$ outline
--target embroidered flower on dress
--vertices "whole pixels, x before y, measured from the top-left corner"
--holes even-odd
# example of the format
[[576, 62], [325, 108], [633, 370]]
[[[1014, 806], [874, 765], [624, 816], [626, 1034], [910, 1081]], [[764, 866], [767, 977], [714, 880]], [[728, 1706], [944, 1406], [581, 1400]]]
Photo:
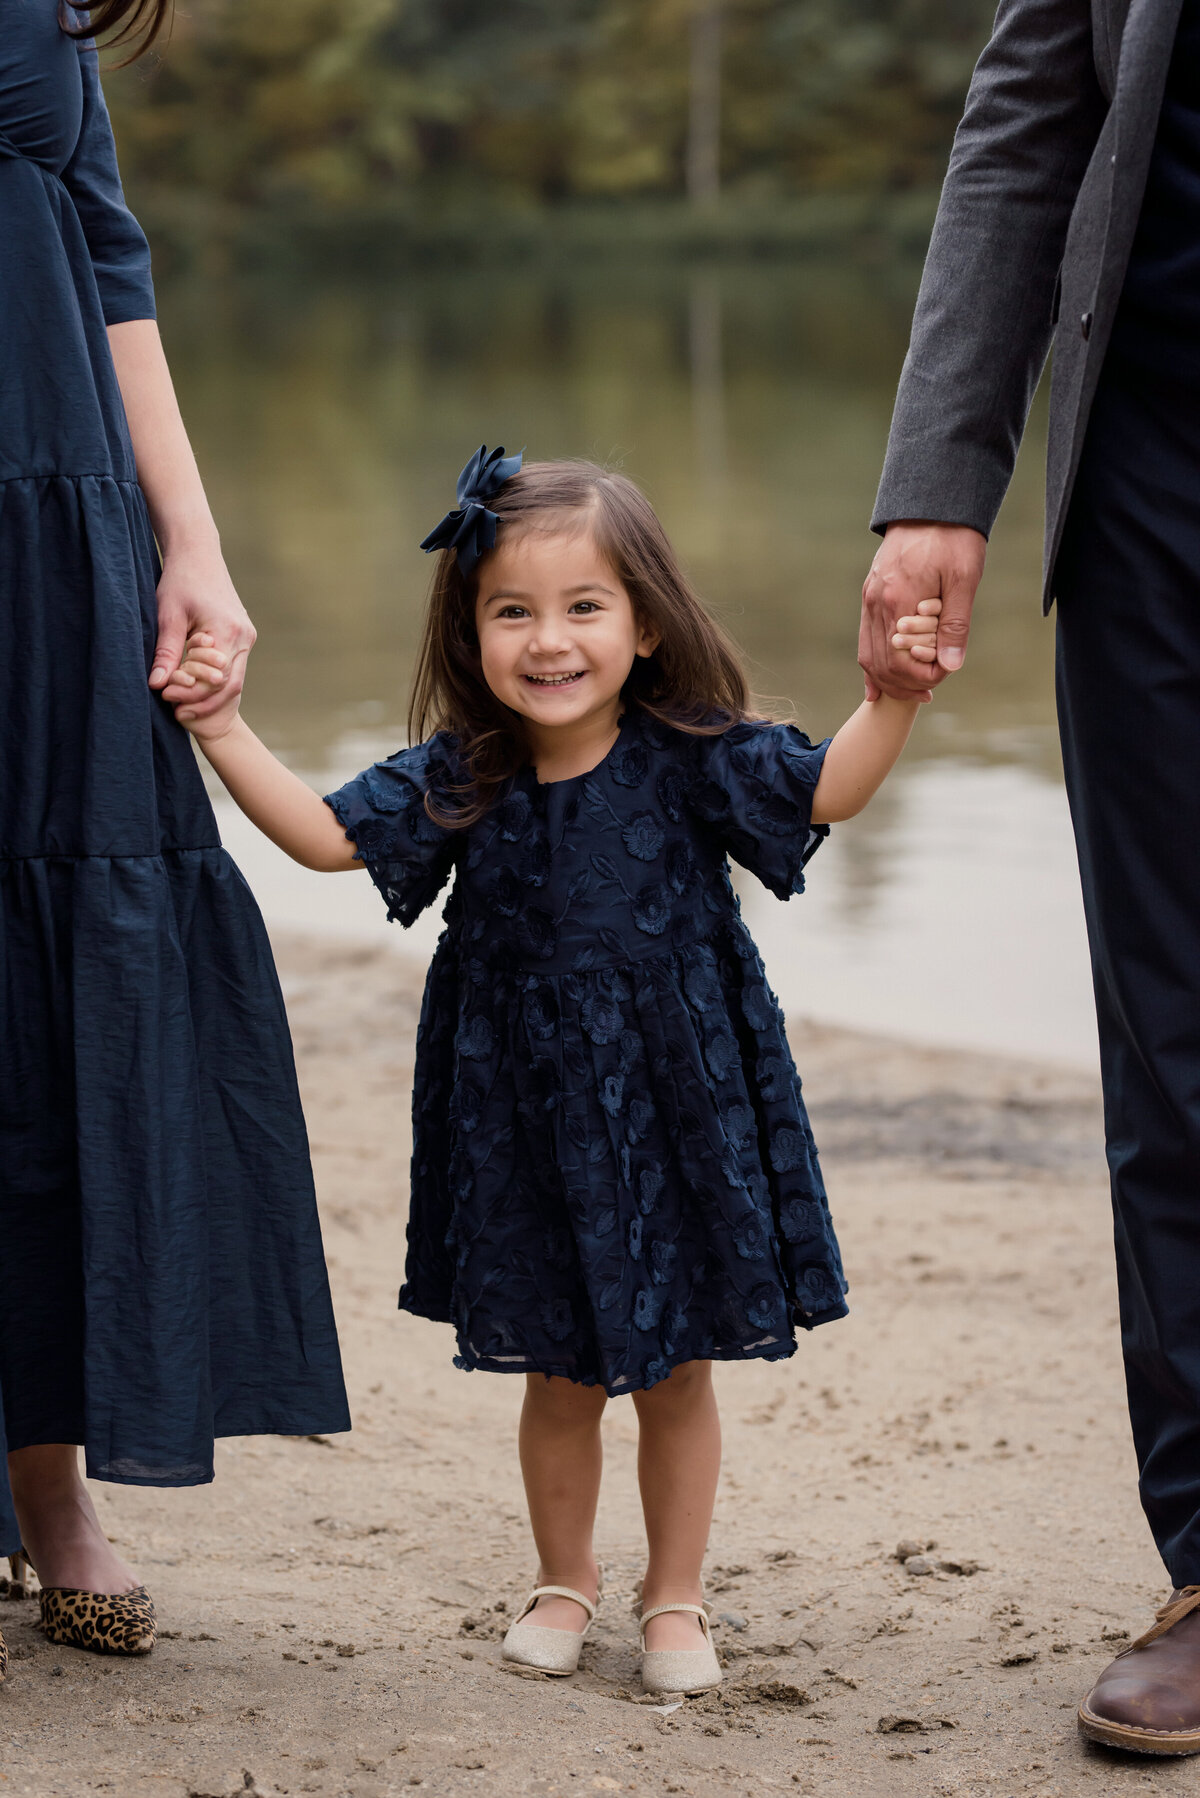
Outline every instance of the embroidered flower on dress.
[[575, 1327], [575, 1319], [571, 1303], [566, 1298], [558, 1298], [543, 1304], [541, 1308], [542, 1326], [553, 1341], [564, 1342], [573, 1334]]
[[808, 1159], [808, 1146], [804, 1134], [796, 1128], [784, 1125], [778, 1128], [771, 1137], [770, 1156], [772, 1167], [778, 1172], [787, 1172], [806, 1166]]
[[667, 1285], [674, 1277], [678, 1260], [678, 1250], [675, 1243], [659, 1239], [651, 1244], [648, 1259], [651, 1276], [656, 1285]]
[[756, 1328], [765, 1331], [775, 1329], [782, 1320], [782, 1306], [777, 1290], [764, 1284], [756, 1288], [746, 1306], [746, 1314], [748, 1321]]
[[644, 783], [648, 773], [648, 757], [645, 745], [635, 738], [630, 738], [617, 744], [604, 765], [617, 783], [628, 789], [636, 789]]
[[776, 1011], [770, 992], [765, 983], [755, 983], [743, 989], [742, 998], [743, 1011], [747, 1021], [753, 1030], [762, 1031], [770, 1028], [775, 1019]]
[[594, 991], [585, 998], [580, 1009], [580, 1019], [583, 1029], [591, 1040], [599, 1046], [606, 1046], [615, 1040], [620, 1033], [622, 1025], [622, 1016], [620, 1008], [610, 997]]
[[600, 1095], [602, 1107], [609, 1116], [616, 1117], [621, 1113], [624, 1096], [624, 1080], [620, 1074], [608, 1074], [602, 1081]]
[[663, 1295], [646, 1288], [640, 1288], [635, 1295], [633, 1307], [633, 1321], [636, 1328], [643, 1331], [647, 1331], [657, 1326], [663, 1305]]
[[728, 1029], [722, 1028], [714, 1032], [708, 1039], [705, 1045], [705, 1058], [714, 1078], [720, 1081], [726, 1079], [740, 1059], [737, 1041]]
[[530, 1032], [541, 1041], [549, 1040], [558, 1032], [560, 1017], [556, 992], [550, 983], [544, 982], [534, 986], [527, 996], [525, 1002], [525, 1017]]
[[652, 813], [644, 811], [634, 814], [622, 831], [622, 839], [630, 855], [643, 862], [653, 861], [661, 851], [665, 838], [665, 833], [661, 825]]
[[481, 1015], [477, 1015], [465, 1023], [459, 1034], [458, 1045], [462, 1055], [471, 1060], [485, 1060], [492, 1054], [494, 1046], [494, 1032], [488, 1019]]
[[784, 1202], [780, 1214], [780, 1227], [787, 1242], [798, 1243], [820, 1234], [823, 1220], [821, 1208], [815, 1200], [793, 1197]]
[[670, 763], [660, 772], [656, 785], [657, 796], [667, 816], [673, 823], [678, 824], [682, 821], [687, 791], [682, 772], [676, 764]]
[[633, 906], [633, 917], [636, 927], [647, 935], [657, 936], [663, 934], [670, 920], [670, 899], [667, 890], [662, 885], [652, 884], [644, 887], [637, 893]]
[[558, 928], [555, 920], [548, 912], [536, 907], [529, 907], [517, 917], [517, 933], [520, 944], [525, 951], [541, 959], [549, 959], [555, 954], [558, 942]]
[[668, 883], [677, 896], [684, 896], [695, 881], [698, 872], [696, 861], [688, 844], [681, 841], [674, 841], [667, 847], [665, 869]]
[[532, 804], [527, 794], [518, 788], [509, 793], [496, 809], [495, 814], [500, 835], [506, 842], [516, 842], [522, 838], [532, 822], [533, 815]]

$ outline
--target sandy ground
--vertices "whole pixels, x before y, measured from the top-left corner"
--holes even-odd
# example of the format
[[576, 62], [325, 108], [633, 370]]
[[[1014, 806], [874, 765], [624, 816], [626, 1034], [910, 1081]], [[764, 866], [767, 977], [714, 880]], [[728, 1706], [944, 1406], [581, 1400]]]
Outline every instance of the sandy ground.
[[[639, 1702], [631, 1592], [641, 1567], [632, 1403], [618, 1400], [606, 1412], [607, 1473], [599, 1533], [608, 1590], [579, 1675], [569, 1683], [523, 1678], [501, 1669], [497, 1639], [533, 1572], [514, 1444], [521, 1381], [453, 1369], [450, 1331], [397, 1314], [417, 982], [407, 962], [383, 951], [281, 940], [279, 950], [297, 1044], [356, 1429], [334, 1441], [256, 1439], [219, 1443], [217, 1484], [183, 1493], [97, 1487], [105, 1524], [141, 1569], [159, 1605], [164, 1638], [146, 1662], [113, 1662], [46, 1645], [29, 1603], [0, 1605], [14, 1665], [0, 1696], [0, 1793], [226, 1798], [237, 1791], [372, 1798], [420, 1787], [433, 1794], [740, 1793], [1058, 1795], [1200, 1792], [1200, 1764], [1119, 1758], [1076, 1741], [1075, 1703], [1130, 1628], [1142, 1628], [1165, 1583], [1138, 1510], [1122, 1392], [1097, 1090], [1085, 1076], [903, 1045], [795, 1023], [793, 1031], [852, 1281], [853, 1318], [804, 1338], [793, 1361], [719, 1369], [727, 1452], [708, 1569], [727, 1681], [721, 1693], [668, 1708]], [[901, 1539], [934, 1545], [919, 1577], [893, 1558]]]

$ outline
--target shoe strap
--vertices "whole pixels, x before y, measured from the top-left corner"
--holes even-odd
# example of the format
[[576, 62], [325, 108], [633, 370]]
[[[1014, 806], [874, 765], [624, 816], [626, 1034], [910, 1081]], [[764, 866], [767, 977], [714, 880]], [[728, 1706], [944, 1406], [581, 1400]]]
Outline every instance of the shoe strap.
[[571, 1600], [578, 1604], [585, 1610], [589, 1624], [593, 1621], [596, 1614], [596, 1605], [578, 1590], [552, 1585], [536, 1587], [530, 1594], [523, 1609], [515, 1621], [520, 1622], [534, 1609], [539, 1598], [546, 1596], [557, 1596]]
[[1200, 1585], [1193, 1585], [1178, 1590], [1156, 1613], [1156, 1623], [1126, 1648], [1118, 1658], [1148, 1645], [1166, 1633], [1185, 1617], [1200, 1608]]
[[708, 1615], [704, 1607], [688, 1603], [672, 1603], [658, 1606], [642, 1613], [640, 1620], [640, 1628], [643, 1640], [647, 1623], [654, 1618], [661, 1615], [675, 1613], [695, 1615], [700, 1621], [701, 1627], [706, 1640], [711, 1640]]

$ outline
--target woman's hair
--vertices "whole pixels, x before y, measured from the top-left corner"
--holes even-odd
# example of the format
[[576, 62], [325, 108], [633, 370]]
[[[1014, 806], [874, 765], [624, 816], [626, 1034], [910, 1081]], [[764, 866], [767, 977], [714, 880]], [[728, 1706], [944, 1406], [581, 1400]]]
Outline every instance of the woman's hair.
[[[172, 9], [173, 0], [61, 0], [63, 27], [70, 36], [104, 38], [108, 46], [130, 46], [130, 53], [125, 60], [131, 62], [148, 50], [160, 33]], [[70, 14], [87, 11], [90, 16], [86, 22], [71, 21]]]
[[[591, 530], [597, 547], [627, 590], [639, 622], [659, 635], [653, 655], [635, 659], [623, 696], [663, 723], [694, 734], [716, 734], [748, 715], [749, 691], [739, 651], [694, 593], [648, 500], [629, 478], [587, 461], [566, 460], [527, 464], [486, 503], [498, 518], [498, 544], [518, 531]], [[438, 823], [462, 827], [474, 822], [488, 810], [529, 756], [521, 718], [492, 694], [483, 676], [475, 620], [477, 577], [463, 578], [454, 551], [441, 551], [432, 584], [409, 710], [409, 740], [418, 743], [437, 730], [455, 736], [467, 783], [444, 795], [427, 796], [426, 807]]]

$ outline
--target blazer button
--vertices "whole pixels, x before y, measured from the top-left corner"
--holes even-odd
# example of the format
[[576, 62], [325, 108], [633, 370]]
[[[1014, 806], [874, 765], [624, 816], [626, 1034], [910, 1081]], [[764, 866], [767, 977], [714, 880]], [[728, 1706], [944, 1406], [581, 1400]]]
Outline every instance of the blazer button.
[[1082, 315], [1080, 323], [1081, 333], [1082, 337], [1085, 342], [1089, 339], [1093, 321], [1093, 314], [1090, 310]]

